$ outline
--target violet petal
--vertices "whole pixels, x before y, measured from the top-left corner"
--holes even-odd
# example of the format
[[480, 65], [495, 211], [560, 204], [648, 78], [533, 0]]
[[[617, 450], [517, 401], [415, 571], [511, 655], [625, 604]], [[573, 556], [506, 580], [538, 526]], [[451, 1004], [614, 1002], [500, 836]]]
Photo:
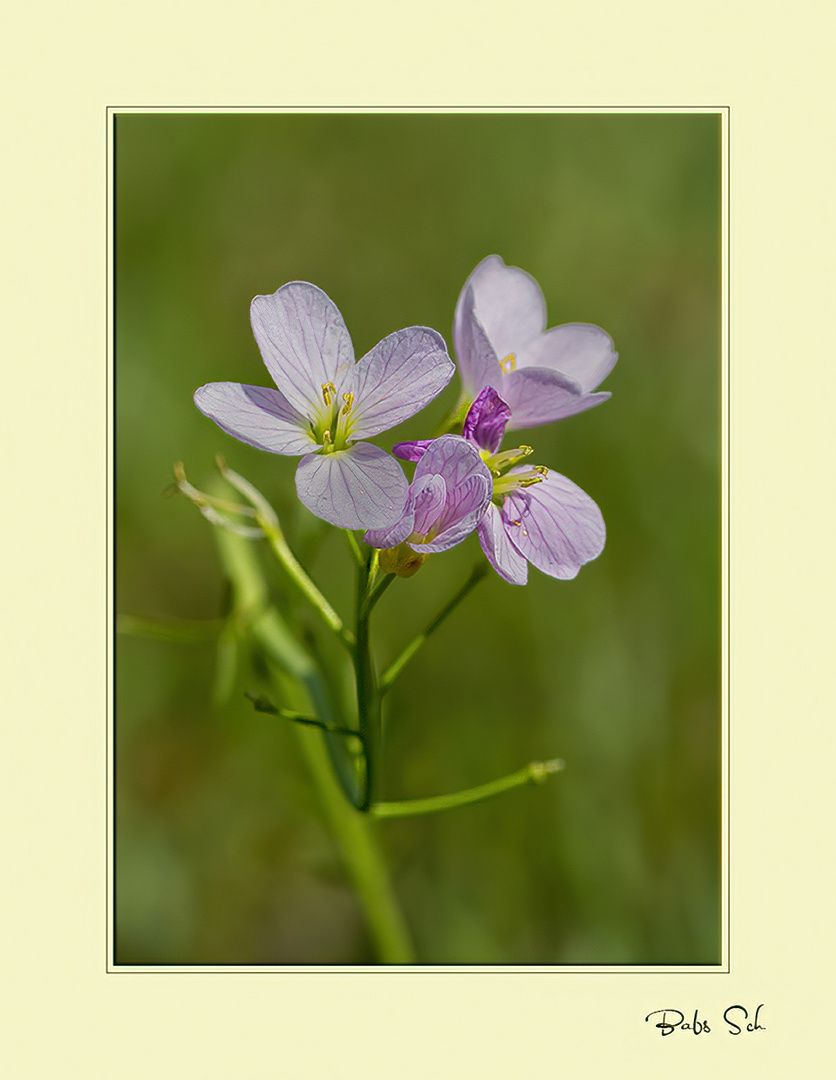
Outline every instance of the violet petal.
[[403, 460], [415, 462], [419, 461], [433, 440], [429, 439], [417, 440], [395, 444], [392, 448], [392, 453], [397, 457]]
[[382, 529], [371, 529], [366, 531], [363, 537], [364, 542], [377, 549], [383, 549], [396, 547], [400, 544], [413, 532], [415, 517], [415, 513], [409, 498], [400, 519], [390, 526]]
[[307, 420], [297, 412], [278, 390], [230, 382], [205, 384], [194, 393], [194, 401], [200, 411], [233, 437], [258, 448], [280, 454], [304, 454], [316, 447]]
[[322, 290], [307, 282], [290, 282], [268, 296], [256, 296], [251, 303], [250, 315], [253, 332], [265, 363], [278, 388], [295, 408], [308, 417], [315, 417], [324, 406], [322, 386], [331, 382], [339, 392], [346, 376], [353, 368], [354, 355], [350, 336], [338, 308]]
[[491, 502], [478, 525], [478, 535], [483, 550], [490, 564], [498, 574], [511, 584], [525, 585], [528, 577], [528, 562], [511, 543], [507, 536], [499, 509]]
[[466, 313], [463, 299], [469, 287], [473, 290], [474, 312], [499, 360], [516, 351], [543, 331], [546, 325], [546, 305], [540, 286], [532, 276], [518, 267], [506, 266], [499, 255], [491, 255], [480, 262], [466, 282], [461, 294], [454, 319], [454, 341], [458, 351], [458, 333], [465, 323]]
[[488, 504], [492, 489], [492, 481], [489, 471], [475, 448], [459, 435], [445, 435], [433, 441], [416, 466], [412, 489], [416, 491], [432, 477], [443, 478], [445, 495], [443, 505], [434, 507], [433, 517], [425, 513], [420, 527], [416, 516], [416, 531], [426, 535], [432, 528], [436, 533], [429, 542], [410, 544], [415, 550], [430, 552], [446, 550], [463, 540], [476, 526]]
[[516, 355], [516, 367], [544, 367], [558, 371], [577, 383], [583, 393], [587, 393], [595, 389], [612, 370], [618, 357], [611, 337], [602, 328], [590, 324], [570, 323], [550, 329], [520, 349]]
[[466, 287], [459, 301], [454, 332], [455, 346], [463, 383], [469, 394], [476, 395], [486, 385], [498, 386], [502, 378], [502, 370], [496, 353], [474, 311], [474, 297], [472, 287]]
[[584, 395], [576, 383], [559, 372], [544, 368], [529, 367], [514, 371], [505, 377], [502, 387], [503, 397], [511, 409], [511, 418], [508, 424], [509, 431], [537, 426], [584, 411], [602, 402], [611, 396], [608, 391]]
[[348, 389], [354, 392], [353, 414], [350, 428], [352, 439], [368, 438], [392, 427], [416, 413], [432, 400], [450, 382], [455, 370], [441, 335], [435, 330], [417, 326], [401, 330], [389, 335], [371, 349], [355, 366]]
[[[507, 534], [518, 551], [536, 567], [548, 575], [563, 579], [575, 578], [581, 565], [597, 557], [604, 548], [606, 534], [605, 525], [599, 507], [582, 489], [560, 474], [549, 472], [542, 482], [511, 492], [504, 500], [501, 513]], [[526, 469], [511, 469], [512, 474]]]
[[463, 482], [452, 492], [448, 494], [443, 513], [436, 522], [438, 532], [432, 540], [422, 544], [410, 544], [416, 551], [427, 552], [438, 552], [447, 550], [464, 540], [478, 525], [484, 514], [490, 501], [492, 486], [489, 478], [481, 475], [473, 475]]
[[408, 484], [401, 468], [395, 460], [383, 450], [369, 443], [358, 443], [348, 449], [327, 454], [311, 453], [302, 458], [296, 473], [296, 487], [300, 499], [314, 514], [341, 528], [352, 529], [378, 529], [390, 526], [400, 519], [406, 503]]
[[410, 494], [410, 502], [414, 511], [414, 531], [423, 536], [428, 534], [433, 528], [445, 509], [448, 495], [447, 486], [444, 479], [441, 475], [436, 473], [415, 478], [411, 487]]
[[447, 434], [433, 440], [417, 464], [413, 483], [425, 475], [433, 473], [443, 475], [448, 491], [452, 491], [472, 475], [482, 475], [490, 479], [490, 473], [476, 449], [461, 436], [451, 434]]
[[487, 386], [479, 394], [470, 409], [465, 419], [462, 433], [465, 438], [492, 454], [498, 451], [507, 424], [511, 416], [511, 409], [492, 387]]

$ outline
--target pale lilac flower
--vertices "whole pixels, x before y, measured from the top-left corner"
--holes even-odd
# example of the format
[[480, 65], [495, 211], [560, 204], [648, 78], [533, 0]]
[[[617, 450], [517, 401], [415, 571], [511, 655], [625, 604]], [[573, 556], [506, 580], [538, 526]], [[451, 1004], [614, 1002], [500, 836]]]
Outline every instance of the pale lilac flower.
[[211, 383], [200, 387], [193, 397], [198, 408], [229, 434], [255, 447], [282, 455], [303, 455], [295, 475], [298, 497], [314, 514], [341, 528], [383, 528], [402, 518], [409, 485], [399, 464], [385, 451], [365, 441], [407, 419], [431, 401], [448, 384], [454, 370], [441, 334], [417, 325], [388, 335], [356, 363], [351, 340], [338, 308], [323, 291], [308, 282], [290, 282], [270, 296], [256, 296], [251, 305], [251, 323], [263, 360], [278, 389], [229, 382]]
[[491, 497], [491, 475], [474, 446], [461, 436], [445, 435], [428, 443], [418, 462], [401, 519], [388, 528], [367, 531], [363, 539], [375, 548], [389, 549], [405, 543], [415, 551], [423, 554], [444, 551], [457, 544], [473, 531], [484, 514]]
[[607, 392], [592, 393], [614, 367], [617, 357], [611, 337], [597, 325], [569, 323], [546, 330], [546, 303], [536, 279], [519, 268], [506, 266], [497, 254], [485, 258], [470, 275], [460, 295], [454, 317], [453, 337], [467, 401], [471, 403], [485, 386], [493, 386], [510, 408], [509, 429], [525, 429], [569, 416], [594, 406], [612, 396]]
[[[521, 463], [533, 452], [528, 445], [501, 452], [499, 447], [511, 410], [491, 386], [481, 391], [466, 416], [463, 437], [478, 450], [492, 477], [491, 500], [478, 524], [478, 535], [486, 557], [497, 572], [512, 584], [526, 584], [528, 575], [528, 562], [549, 576], [562, 579], [574, 578], [582, 565], [597, 557], [603, 549], [606, 535], [604, 522], [597, 504], [571, 480], [542, 466], [526, 466]], [[417, 461], [416, 475], [429, 451], [424, 441], [396, 444], [392, 451], [401, 459]]]

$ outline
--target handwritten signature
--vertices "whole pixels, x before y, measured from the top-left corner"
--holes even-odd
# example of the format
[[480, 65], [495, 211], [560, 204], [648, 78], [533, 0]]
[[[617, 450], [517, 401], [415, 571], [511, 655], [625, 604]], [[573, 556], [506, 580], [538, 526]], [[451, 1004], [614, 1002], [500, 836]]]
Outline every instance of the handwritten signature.
[[[686, 1015], [681, 1010], [668, 1008], [654, 1010], [645, 1017], [645, 1022], [653, 1022], [653, 1026], [661, 1031], [663, 1038], [677, 1032], [688, 1032], [694, 1035], [710, 1034], [714, 1029], [708, 1019], [701, 1018], [698, 1009], [694, 1010], [693, 1016], [686, 1019]], [[761, 1012], [764, 1006], [761, 1002], [752, 1013], [742, 1004], [729, 1005], [723, 1012], [722, 1019], [726, 1026], [723, 1030], [733, 1036], [767, 1030], [760, 1020]]]

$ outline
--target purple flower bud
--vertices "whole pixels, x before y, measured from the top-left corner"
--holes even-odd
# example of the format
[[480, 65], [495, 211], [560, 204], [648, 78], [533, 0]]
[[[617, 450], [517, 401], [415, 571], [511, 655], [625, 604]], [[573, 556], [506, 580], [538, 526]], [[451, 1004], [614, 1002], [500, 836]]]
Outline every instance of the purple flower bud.
[[463, 430], [463, 436], [482, 449], [494, 454], [498, 451], [506, 427], [512, 411], [491, 386], [486, 386], [479, 394], [470, 409], [465, 419]]

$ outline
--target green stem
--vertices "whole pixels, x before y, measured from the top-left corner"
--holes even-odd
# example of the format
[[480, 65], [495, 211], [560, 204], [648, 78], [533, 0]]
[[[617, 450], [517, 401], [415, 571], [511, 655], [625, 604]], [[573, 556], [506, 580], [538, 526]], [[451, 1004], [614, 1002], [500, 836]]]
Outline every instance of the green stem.
[[344, 530], [348, 541], [349, 547], [358, 566], [363, 566], [365, 561], [362, 551], [354, 534], [351, 530]]
[[[326, 740], [345, 742], [343, 735], [328, 734], [297, 724], [294, 729], [311, 772], [325, 815], [362, 909], [380, 961], [389, 964], [408, 964], [416, 962], [409, 932], [388, 877], [375, 822], [369, 814], [358, 813], [346, 799], [337, 781]], [[230, 533], [218, 529], [216, 535], [225, 568], [234, 587], [238, 617], [250, 616], [245, 628], [267, 657], [271, 677], [278, 697], [298, 707], [300, 716], [315, 703], [317, 714], [326, 704], [318, 690], [318, 674], [312, 661], [286, 627], [276, 609], [266, 605], [267, 589], [252, 546]]]
[[419, 799], [379, 803], [372, 806], [371, 811], [375, 817], [386, 818], [412, 816], [432, 813], [486, 800], [515, 788], [531, 784], [541, 784], [551, 775], [562, 770], [565, 765], [559, 758], [549, 761], [531, 763], [518, 771], [476, 787], [449, 794]]
[[468, 579], [459, 591], [436, 615], [422, 632], [413, 639], [383, 673], [380, 680], [380, 695], [387, 693], [403, 669], [431, 635], [443, 622], [487, 573], [489, 564], [485, 561], [477, 564], [473, 569]]
[[266, 697], [249, 692], [245, 692], [245, 697], [251, 701], [256, 711], [290, 720], [295, 723], [318, 728], [324, 732], [337, 734], [354, 739], [360, 739], [359, 732], [353, 729], [326, 722], [314, 717], [273, 705]]
[[357, 813], [346, 802], [335, 781], [326, 751], [316, 732], [305, 728], [297, 728], [301, 746], [316, 784], [319, 794], [362, 908], [381, 963], [403, 965], [415, 963], [415, 955], [408, 928], [399, 907], [386, 871], [376, 827], [378, 823], [368, 814]]
[[218, 463], [221, 473], [234, 487], [248, 498], [254, 507], [256, 522], [263, 532], [274, 554], [292, 580], [320, 615], [325, 623], [350, 650], [354, 648], [354, 637], [344, 626], [340, 617], [310, 578], [296, 558], [287, 543], [274, 510], [255, 487], [219, 459]]
[[325, 623], [339, 638], [347, 648], [354, 649], [355, 637], [344, 626], [340, 617], [307, 575], [292, 553], [278, 525], [272, 525], [259, 517], [258, 520], [264, 531], [271, 548], [289, 575], [303, 594], [319, 613]]
[[[393, 582], [396, 576], [393, 572], [385, 575], [369, 592], [364, 607], [364, 612], [366, 619], [370, 615], [372, 610], [384, 593]], [[369, 580], [369, 585], [371, 586], [373, 579], [370, 575]]]
[[[358, 569], [356, 610], [357, 615], [354, 657], [358, 726], [364, 747], [366, 766], [366, 780], [365, 795], [358, 809], [366, 811], [376, 800], [380, 784], [382, 740], [381, 739], [380, 700], [370, 646], [370, 615], [376, 598], [382, 591], [380, 584], [376, 590], [371, 589], [374, 567], [371, 559]], [[389, 582], [384, 579], [384, 587]]]
[[453, 432], [460, 433], [463, 422], [466, 417], [472, 401], [463, 395], [439, 424], [436, 430], [436, 437], [446, 433]]

